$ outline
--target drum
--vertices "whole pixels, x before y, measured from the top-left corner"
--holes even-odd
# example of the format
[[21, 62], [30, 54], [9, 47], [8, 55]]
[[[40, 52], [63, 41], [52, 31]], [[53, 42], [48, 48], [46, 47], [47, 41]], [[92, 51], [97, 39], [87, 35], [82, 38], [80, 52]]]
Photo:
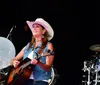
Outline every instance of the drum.
[[51, 71], [52, 69], [51, 76], [51, 77], [48, 81], [49, 85], [55, 85], [57, 80], [59, 76], [56, 69], [52, 66]]
[[13, 44], [9, 39], [2, 37], [0, 37], [0, 69], [7, 68], [5, 67], [9, 66], [9, 63], [11, 59], [15, 57], [16, 52], [15, 48]]

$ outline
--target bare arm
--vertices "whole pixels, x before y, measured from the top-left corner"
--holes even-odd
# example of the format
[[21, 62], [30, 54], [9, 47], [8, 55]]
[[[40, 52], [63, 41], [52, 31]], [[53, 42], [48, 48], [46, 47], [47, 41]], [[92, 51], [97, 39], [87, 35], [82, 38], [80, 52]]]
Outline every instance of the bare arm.
[[12, 60], [11, 58], [10, 65], [13, 65], [14, 60], [15, 61], [19, 61], [21, 58], [22, 60], [22, 58], [24, 54], [24, 47]]

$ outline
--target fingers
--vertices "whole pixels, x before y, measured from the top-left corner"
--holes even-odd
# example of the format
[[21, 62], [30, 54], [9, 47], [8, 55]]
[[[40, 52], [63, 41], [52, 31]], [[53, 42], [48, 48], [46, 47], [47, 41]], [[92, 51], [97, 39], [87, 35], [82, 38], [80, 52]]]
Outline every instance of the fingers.
[[15, 60], [13, 63], [13, 66], [16, 68], [19, 64], [20, 62]]
[[34, 65], [38, 63], [38, 60], [34, 59], [32, 59], [31, 61], [31, 65], [32, 64]]

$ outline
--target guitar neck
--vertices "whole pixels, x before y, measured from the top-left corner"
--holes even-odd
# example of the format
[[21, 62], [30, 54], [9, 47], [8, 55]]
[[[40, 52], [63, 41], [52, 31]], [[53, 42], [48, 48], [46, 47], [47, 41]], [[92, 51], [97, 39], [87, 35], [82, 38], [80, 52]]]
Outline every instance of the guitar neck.
[[20, 67], [23, 69], [30, 65], [31, 64], [31, 60], [29, 61]]
[[[42, 56], [46, 56], [54, 54], [52, 52], [46, 53], [48, 52], [44, 52], [40, 55], [41, 54], [37, 54], [38, 57], [33, 57], [36, 59], [38, 59]], [[31, 64], [31, 59], [30, 61], [28, 57], [28, 59], [29, 61], [20, 67], [22, 68], [22, 69], [27, 67], [27, 66]], [[27, 60], [26, 58], [25, 60]]]

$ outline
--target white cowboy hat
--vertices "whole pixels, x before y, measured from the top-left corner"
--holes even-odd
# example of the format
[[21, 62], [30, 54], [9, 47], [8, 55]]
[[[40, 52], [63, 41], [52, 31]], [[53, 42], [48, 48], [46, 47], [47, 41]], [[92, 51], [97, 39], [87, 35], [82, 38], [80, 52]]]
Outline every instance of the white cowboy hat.
[[33, 28], [33, 24], [36, 24], [34, 23], [42, 25], [47, 31], [48, 33], [48, 40], [51, 40], [53, 38], [54, 34], [54, 30], [53, 29], [48, 22], [41, 18], [38, 18], [34, 21], [26, 21], [26, 22], [31, 30]]

